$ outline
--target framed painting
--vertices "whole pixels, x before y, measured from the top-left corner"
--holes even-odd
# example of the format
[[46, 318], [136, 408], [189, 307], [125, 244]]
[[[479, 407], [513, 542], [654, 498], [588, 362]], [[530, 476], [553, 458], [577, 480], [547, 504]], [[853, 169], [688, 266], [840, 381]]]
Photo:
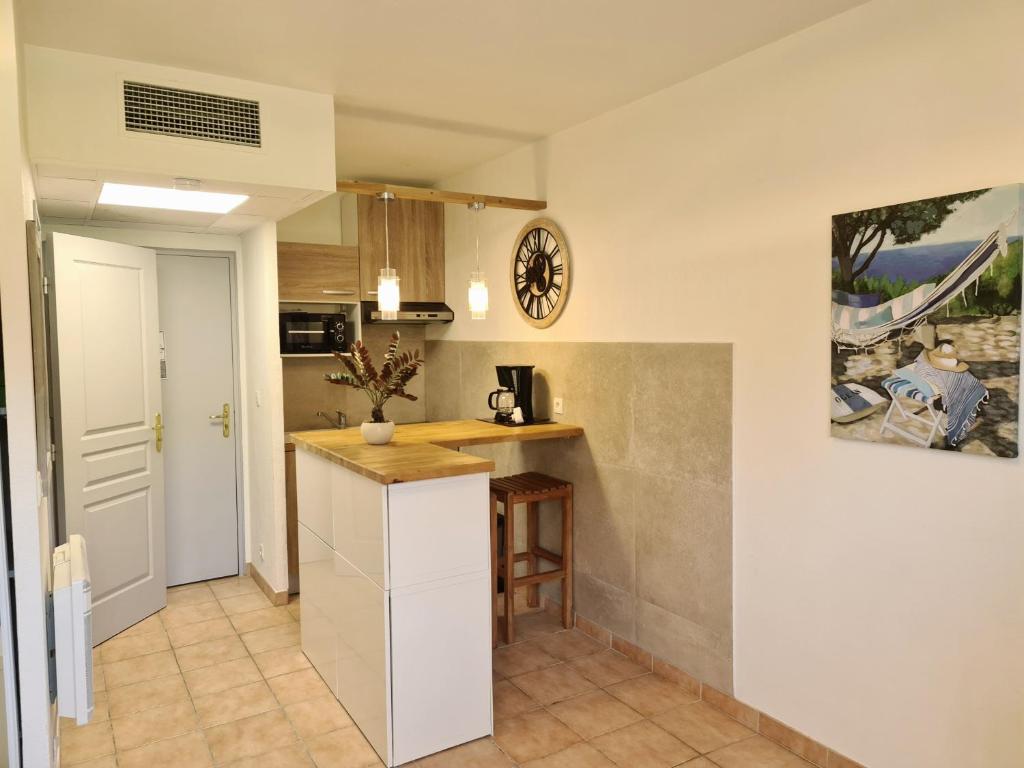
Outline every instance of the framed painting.
[[836, 437], [1002, 457], [1018, 456], [1022, 253], [1021, 219], [1024, 185], [1016, 184], [957, 193], [832, 216], [831, 349], [831, 433]]

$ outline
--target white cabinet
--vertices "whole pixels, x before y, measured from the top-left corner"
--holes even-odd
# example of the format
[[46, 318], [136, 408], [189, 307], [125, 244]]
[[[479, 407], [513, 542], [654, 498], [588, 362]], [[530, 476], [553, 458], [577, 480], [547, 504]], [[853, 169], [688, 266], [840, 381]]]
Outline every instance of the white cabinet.
[[386, 764], [396, 766], [492, 733], [490, 578], [487, 474], [383, 486], [299, 447], [297, 451], [296, 478], [298, 493], [300, 584], [303, 604], [302, 649]]

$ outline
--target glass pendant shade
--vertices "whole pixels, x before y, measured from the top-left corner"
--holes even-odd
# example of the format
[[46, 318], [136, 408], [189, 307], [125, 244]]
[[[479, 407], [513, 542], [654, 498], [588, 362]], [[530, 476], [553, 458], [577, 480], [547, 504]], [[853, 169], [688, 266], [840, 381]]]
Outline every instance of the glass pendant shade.
[[483, 272], [477, 271], [471, 273], [469, 281], [468, 298], [471, 317], [473, 319], [486, 319], [489, 303], [488, 288], [486, 279]]
[[382, 320], [397, 320], [400, 303], [400, 295], [399, 278], [394, 268], [387, 267], [381, 269], [378, 278], [378, 289], [377, 293], [378, 307]]

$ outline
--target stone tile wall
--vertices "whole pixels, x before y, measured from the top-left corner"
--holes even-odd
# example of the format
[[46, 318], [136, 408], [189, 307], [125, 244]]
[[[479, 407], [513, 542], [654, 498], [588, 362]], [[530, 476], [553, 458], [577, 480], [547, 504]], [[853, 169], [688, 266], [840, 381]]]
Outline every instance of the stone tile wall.
[[[426, 420], [487, 417], [486, 394], [496, 388], [495, 364], [535, 364], [535, 409], [539, 415], [551, 415], [552, 397], [563, 397], [565, 413], [554, 418], [583, 426], [583, 439], [477, 447], [472, 451], [496, 459], [500, 475], [535, 469], [575, 483], [575, 608], [584, 617], [724, 691], [732, 691], [732, 348], [730, 344], [677, 344], [473, 342], [427, 341]], [[541, 545], [558, 551], [558, 515], [554, 507], [542, 512]], [[547, 585], [548, 593], [555, 597], [558, 585]]]

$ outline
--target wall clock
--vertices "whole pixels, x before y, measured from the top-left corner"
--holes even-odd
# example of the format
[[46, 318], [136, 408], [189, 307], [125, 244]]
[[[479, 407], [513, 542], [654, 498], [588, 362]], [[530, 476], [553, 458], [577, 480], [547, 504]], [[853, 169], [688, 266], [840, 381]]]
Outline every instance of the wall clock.
[[570, 268], [570, 257], [564, 236], [556, 224], [549, 219], [537, 218], [527, 223], [520, 231], [515, 241], [511, 266], [511, 285], [516, 307], [527, 322], [538, 328], [548, 327], [556, 320], [565, 305], [569, 286]]

